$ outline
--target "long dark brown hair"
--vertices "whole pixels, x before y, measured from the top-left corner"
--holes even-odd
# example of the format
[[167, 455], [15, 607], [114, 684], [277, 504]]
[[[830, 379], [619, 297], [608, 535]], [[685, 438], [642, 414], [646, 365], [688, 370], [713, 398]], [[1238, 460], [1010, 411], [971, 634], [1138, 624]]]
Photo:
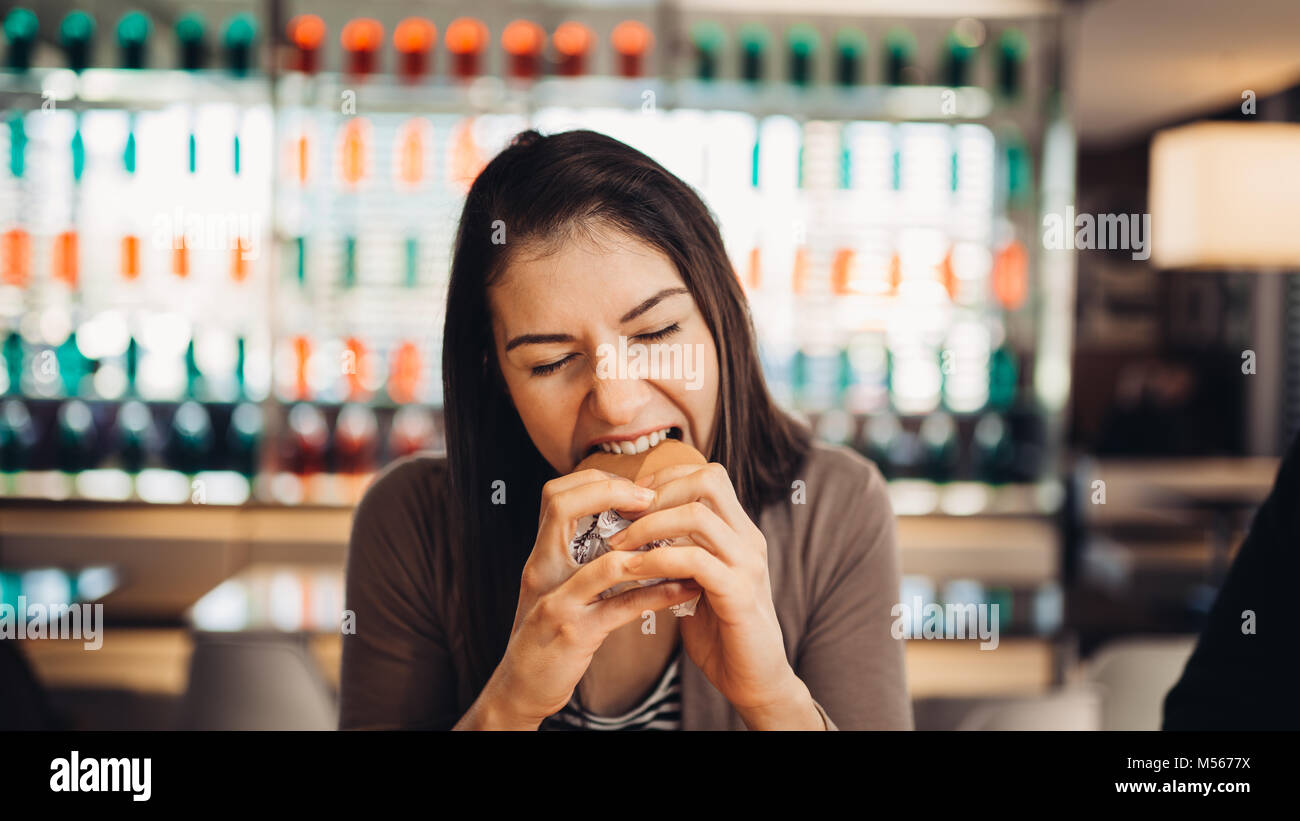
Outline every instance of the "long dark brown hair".
[[[532, 442], [508, 394], [496, 357], [487, 292], [522, 247], [548, 249], [597, 225], [614, 228], [662, 251], [676, 267], [711, 331], [718, 352], [720, 380], [719, 411], [709, 459], [725, 465], [744, 509], [756, 523], [762, 508], [787, 497], [808, 453], [811, 432], [775, 405], [763, 379], [748, 302], [728, 258], [715, 220], [695, 191], [645, 154], [608, 136], [585, 129], [546, 135], [531, 130], [522, 132], [481, 171], [468, 193], [455, 242], [446, 309], [442, 360], [452, 509], [461, 512], [448, 531], [454, 557], [449, 590], [467, 620], [466, 643], [477, 693], [503, 656], [515, 616], [522, 570], [535, 542], [542, 485], [557, 475]], [[507, 504], [493, 504], [493, 491], [505, 491]]]

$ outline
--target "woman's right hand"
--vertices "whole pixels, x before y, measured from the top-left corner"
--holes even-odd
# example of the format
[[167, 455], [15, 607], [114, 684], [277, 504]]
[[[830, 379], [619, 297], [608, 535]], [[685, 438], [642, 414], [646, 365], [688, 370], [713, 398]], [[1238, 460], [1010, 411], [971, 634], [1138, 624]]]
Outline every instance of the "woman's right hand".
[[656, 611], [694, 598], [702, 589], [694, 582], [668, 582], [635, 589], [601, 601], [598, 594], [636, 575], [623, 567], [636, 551], [613, 550], [579, 567], [569, 551], [579, 518], [613, 508], [632, 517], [650, 506], [654, 493], [612, 473], [589, 469], [553, 479], [543, 486], [537, 538], [523, 571], [518, 606], [506, 653], [479, 698], [484, 713], [495, 717], [483, 724], [535, 730], [542, 720], [565, 706], [600, 645], [613, 630], [639, 617], [646, 610]]

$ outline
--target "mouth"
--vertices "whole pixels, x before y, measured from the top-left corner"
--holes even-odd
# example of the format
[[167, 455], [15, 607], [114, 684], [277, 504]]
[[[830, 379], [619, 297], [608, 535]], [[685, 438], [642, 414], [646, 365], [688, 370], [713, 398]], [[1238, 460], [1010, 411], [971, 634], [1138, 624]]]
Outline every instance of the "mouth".
[[639, 437], [633, 440], [597, 443], [589, 447], [581, 457], [584, 458], [598, 452], [633, 454], [641, 453], [667, 439], [683, 440], [682, 428], [675, 426], [670, 426]]

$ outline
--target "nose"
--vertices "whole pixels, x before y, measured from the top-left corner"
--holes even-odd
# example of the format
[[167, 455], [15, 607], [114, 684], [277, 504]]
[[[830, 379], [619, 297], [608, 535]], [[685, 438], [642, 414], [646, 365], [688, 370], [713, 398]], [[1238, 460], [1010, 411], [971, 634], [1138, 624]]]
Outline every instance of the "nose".
[[591, 413], [611, 426], [629, 425], [638, 417], [650, 394], [650, 387], [646, 380], [641, 378], [618, 378], [614, 376], [597, 375], [593, 368], [592, 377], [592, 385], [587, 402]]

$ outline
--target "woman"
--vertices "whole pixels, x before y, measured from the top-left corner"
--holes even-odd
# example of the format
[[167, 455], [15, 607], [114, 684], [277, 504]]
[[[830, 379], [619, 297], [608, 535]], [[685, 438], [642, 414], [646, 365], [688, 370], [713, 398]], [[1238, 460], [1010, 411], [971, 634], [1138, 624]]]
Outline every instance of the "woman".
[[[356, 617], [342, 644], [341, 728], [911, 729], [901, 644], [889, 632], [900, 581], [895, 529], [883, 479], [873, 464], [850, 450], [812, 441], [807, 429], [776, 408], [763, 381], [747, 304], [710, 213], [693, 190], [648, 157], [620, 142], [588, 130], [543, 136], [527, 130], [485, 167], [467, 195], [454, 250], [443, 343], [447, 457], [408, 456], [382, 472], [356, 510], [347, 565], [346, 606]], [[663, 469], [640, 487], [613, 474], [573, 468], [598, 447], [645, 447], [664, 434], [682, 439], [708, 457], [710, 465]], [[634, 520], [617, 548], [579, 567], [567, 552], [578, 518], [612, 508]], [[628, 374], [609, 355], [639, 344], [674, 354], [677, 367]], [[676, 579], [600, 600], [598, 594], [623, 581]], [[695, 615], [676, 618], [666, 608], [700, 596]], [[673, 546], [647, 551], [631, 549], [657, 538], [675, 538]]]

